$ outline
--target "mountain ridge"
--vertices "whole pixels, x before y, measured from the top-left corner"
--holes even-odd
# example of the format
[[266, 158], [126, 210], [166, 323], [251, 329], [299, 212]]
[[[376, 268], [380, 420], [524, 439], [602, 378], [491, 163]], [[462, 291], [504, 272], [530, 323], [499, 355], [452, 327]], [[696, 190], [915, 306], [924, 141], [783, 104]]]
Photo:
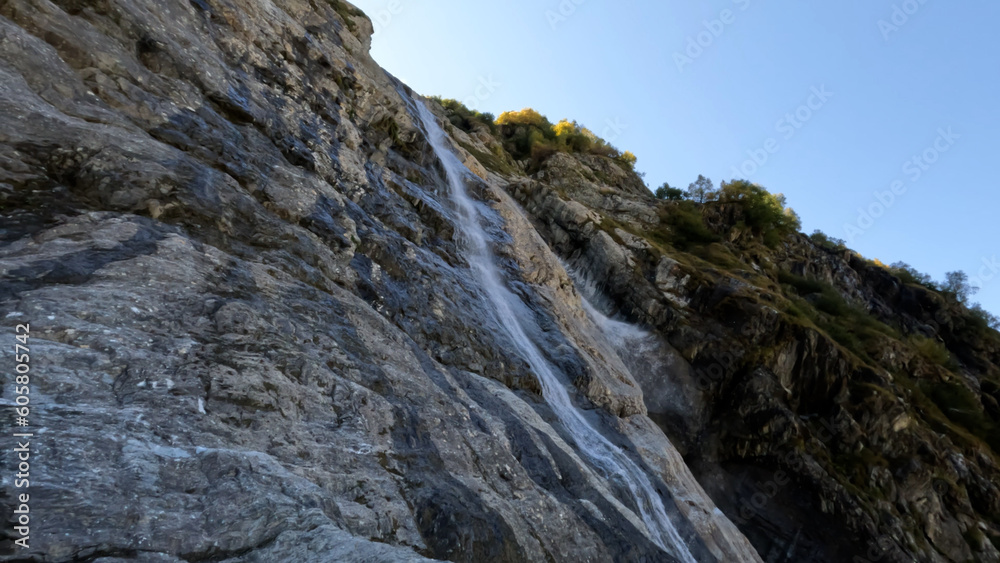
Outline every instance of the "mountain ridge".
[[[369, 58], [371, 21], [340, 0], [57, 1], [11, 0], [0, 7], [0, 163], [0, 314], [6, 327], [30, 319], [37, 339], [33, 357], [38, 479], [31, 489], [38, 523], [28, 553], [15, 551], [8, 528], [0, 557], [10, 561], [421, 561], [672, 561], [656, 544], [620, 483], [592, 468], [547, 405], [538, 380], [486, 303], [462, 249], [468, 243], [448, 194], [445, 171], [413, 109], [421, 100]], [[738, 201], [703, 206], [655, 200], [621, 153], [544, 151], [519, 163], [487, 124], [464, 131], [453, 122], [454, 110], [427, 102], [446, 126], [453, 151], [478, 178], [466, 181], [505, 282], [535, 326], [530, 334], [593, 424], [653, 480], [699, 560], [831, 561], [995, 560], [1000, 507], [995, 456], [975, 431], [994, 420], [1000, 347], [995, 332], [979, 332], [964, 308], [856, 257], [792, 233], [770, 247]], [[614, 343], [600, 313], [647, 328], [649, 352], [637, 355]], [[0, 500], [8, 517], [15, 506], [6, 480]], [[978, 410], [948, 418], [938, 403]]]
[[[814, 559], [807, 546], [789, 560], [937, 560], [935, 537], [942, 534], [928, 525], [897, 535], [913, 543], [901, 548], [892, 533], [870, 534], [884, 525], [885, 498], [904, 496], [902, 490], [884, 483], [907, 460], [925, 458], [885, 447], [910, 425], [927, 426], [929, 443], [937, 443], [940, 430], [956, 441], [944, 457], [968, 454], [986, 473], [971, 479], [982, 489], [967, 493], [983, 514], [966, 504], [964, 509], [985, 519], [958, 538], [956, 521], [947, 560], [991, 560], [996, 556], [984, 541], [993, 509], [996, 457], [991, 443], [996, 414], [998, 334], [988, 326], [988, 319], [903, 265], [894, 269], [864, 258], [824, 236], [789, 233], [773, 248], [744, 226], [744, 203], [722, 197], [698, 206], [685, 202], [657, 201], [633, 171], [620, 169], [630, 179], [611, 186], [584, 172], [588, 156], [559, 152], [529, 178], [513, 179], [508, 189], [528, 212], [553, 249], [571, 264], [582, 262], [612, 301], [614, 311], [663, 335], [691, 366], [689, 385], [713, 397], [708, 403], [761, 417], [757, 430], [732, 442], [726, 455], [749, 465], [750, 474], [764, 473], [763, 483], [774, 489], [774, 474], [786, 481], [808, 467], [822, 504], [842, 504], [838, 517], [855, 527], [830, 534], [856, 534], [867, 527], [872, 548]], [[718, 452], [691, 456], [698, 440], [726, 440], [710, 432], [692, 439], [690, 413], [653, 413], [705, 483], [718, 478]], [[754, 488], [726, 512], [765, 555], [775, 522], [754, 522], [770, 519], [760, 510], [776, 502], [772, 493], [761, 509], [753, 505]], [[672, 216], [692, 209], [715, 240], [695, 241], [691, 248], [670, 246]], [[731, 425], [746, 433], [748, 421], [724, 421], [724, 415], [709, 416], [703, 427]], [[814, 440], [826, 436], [813, 452], [780, 446], [792, 441]], [[794, 528], [785, 532], [783, 549], [810, 538]], [[486, 132], [479, 126], [479, 135], [458, 135], [461, 144], [472, 143], [472, 154], [486, 152], [473, 144]], [[934, 491], [964, 496], [963, 485], [924, 486]], [[729, 337], [733, 343], [706, 352], [706, 342]], [[864, 468], [874, 474], [893, 468], [879, 479], [851, 475]], [[965, 535], [987, 552], [964, 551]], [[978, 411], [950, 417], [943, 413], [960, 408]], [[811, 518], [822, 519], [827, 509], [805, 511]], [[797, 390], [795, 376], [813, 380]], [[866, 514], [860, 519], [845, 514], [853, 509]], [[887, 463], [882, 448], [898, 457]], [[723, 494], [708, 487], [723, 507]], [[897, 524], [913, 518], [904, 510]], [[942, 474], [955, 471], [946, 460]], [[784, 339], [792, 340], [791, 348], [779, 346]], [[861, 412], [847, 414], [860, 402]], [[893, 401], [872, 400], [866, 393]]]

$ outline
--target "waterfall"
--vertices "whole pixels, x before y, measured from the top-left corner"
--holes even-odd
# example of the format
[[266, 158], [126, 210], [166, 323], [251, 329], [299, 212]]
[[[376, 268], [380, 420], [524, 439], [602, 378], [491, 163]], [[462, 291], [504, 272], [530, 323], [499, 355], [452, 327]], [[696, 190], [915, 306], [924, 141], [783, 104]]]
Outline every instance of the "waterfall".
[[[585, 274], [586, 268], [579, 269], [563, 264], [581, 295], [583, 308], [634, 377], [643, 373], [650, 374], [670, 373], [673, 368], [668, 345], [657, 336], [635, 325], [612, 318], [600, 310], [612, 308], [610, 302], [592, 278]], [[668, 461], [671, 478], [667, 484], [671, 494], [688, 508], [684, 516], [698, 528], [713, 554], [721, 561], [763, 563], [758, 553], [740, 531], [714, 504], [691, 473], [678, 451], [670, 443], [661, 453]], [[684, 391], [675, 387], [674, 391], [679, 395]]]
[[466, 192], [465, 179], [469, 171], [450, 150], [445, 133], [430, 110], [421, 101], [416, 102], [417, 113], [426, 131], [428, 140], [445, 171], [450, 190], [450, 197], [456, 208], [458, 226], [466, 241], [464, 252], [472, 274], [487, 298], [499, 322], [504, 328], [523, 359], [527, 362], [540, 384], [544, 398], [581, 453], [601, 474], [619, 477], [630, 492], [651, 540], [662, 549], [685, 563], [696, 563], [694, 558], [667, 514], [663, 501], [645, 472], [632, 460], [588, 422], [572, 402], [570, 393], [552, 365], [545, 358], [538, 346], [529, 337], [525, 323], [533, 322], [516, 315], [519, 299], [507, 287], [498, 268], [476, 204]]

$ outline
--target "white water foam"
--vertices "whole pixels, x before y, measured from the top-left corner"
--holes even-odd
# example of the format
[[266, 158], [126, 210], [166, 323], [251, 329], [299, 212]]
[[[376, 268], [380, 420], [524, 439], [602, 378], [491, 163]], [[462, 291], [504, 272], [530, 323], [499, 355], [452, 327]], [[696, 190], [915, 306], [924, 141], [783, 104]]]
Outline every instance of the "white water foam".
[[504, 327], [518, 351], [538, 379], [545, 399], [560, 422], [589, 462], [606, 475], [613, 475], [621, 479], [631, 493], [652, 541], [684, 563], [696, 563], [695, 559], [668, 516], [662, 499], [643, 470], [590, 424], [572, 402], [569, 391], [529, 335], [524, 323], [529, 322], [515, 314], [520, 302], [504, 283], [476, 205], [466, 192], [465, 179], [470, 172], [449, 149], [445, 133], [430, 110], [418, 100], [417, 111], [430, 143], [446, 174], [450, 189], [450, 196], [458, 211], [458, 225], [466, 240], [465, 256], [473, 275], [491, 304], [499, 322]]

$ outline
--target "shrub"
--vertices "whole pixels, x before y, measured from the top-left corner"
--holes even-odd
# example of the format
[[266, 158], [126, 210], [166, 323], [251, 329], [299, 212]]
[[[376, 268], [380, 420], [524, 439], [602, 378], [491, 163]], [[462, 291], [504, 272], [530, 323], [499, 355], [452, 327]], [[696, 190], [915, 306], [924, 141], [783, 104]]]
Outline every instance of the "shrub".
[[668, 183], [665, 183], [655, 191], [655, 197], [658, 199], [676, 201], [683, 199], [684, 191], [682, 190], [670, 187]]
[[490, 152], [483, 152], [471, 145], [460, 143], [462, 147], [475, 157], [476, 159], [488, 169], [501, 174], [508, 175], [516, 173], [516, 169], [510, 161], [510, 158], [502, 148], [495, 144]]
[[634, 167], [637, 161], [637, 157], [633, 153], [629, 151], [624, 151], [616, 160], [625, 165], [630, 169], [634, 169]]
[[543, 116], [535, 110], [529, 108], [525, 108], [519, 111], [511, 111], [503, 112], [496, 120], [496, 125], [517, 125], [532, 126], [541, 129], [549, 129], [552, 127], [548, 119]]
[[554, 126], [553, 130], [560, 145], [571, 152], [585, 153], [590, 151], [597, 139], [597, 137], [589, 130], [576, 123], [564, 119]]
[[820, 311], [836, 317], [845, 317], [849, 315], [851, 311], [851, 307], [846, 302], [836, 291], [823, 291], [816, 299], [814, 303], [815, 307]]
[[494, 116], [489, 113], [485, 113], [470, 109], [459, 101], [452, 99], [446, 99], [439, 97], [432, 97], [431, 99], [439, 104], [444, 110], [449, 122], [456, 127], [468, 133], [473, 131], [478, 125], [485, 126], [491, 133], [496, 134], [497, 129]]
[[778, 279], [779, 283], [792, 286], [799, 295], [805, 296], [813, 294], [822, 293], [828, 286], [821, 281], [800, 276], [781, 270], [778, 274]]
[[815, 230], [809, 238], [816, 245], [827, 250], [834, 251], [841, 251], [847, 249], [846, 242], [842, 239], [831, 237], [819, 230]]
[[669, 227], [670, 235], [666, 238], [669, 244], [681, 250], [687, 250], [694, 246], [717, 242], [721, 239], [707, 227], [704, 221], [701, 210], [691, 202], [683, 201], [672, 207], [661, 217], [662, 222]]
[[698, 179], [688, 187], [687, 194], [688, 198], [698, 203], [704, 203], [714, 196], [715, 192], [714, 185], [712, 181], [702, 175], [699, 175]]
[[968, 304], [970, 298], [978, 292], [978, 288], [973, 287], [969, 282], [968, 276], [965, 272], [959, 271], [946, 273], [946, 280], [941, 290], [948, 296], [963, 304]]
[[921, 389], [925, 394], [940, 410], [948, 419], [961, 426], [990, 445], [996, 451], [1000, 451], [1000, 435], [997, 431], [997, 425], [985, 415], [981, 401], [978, 396], [962, 384], [955, 382], [922, 383]]
[[530, 155], [532, 167], [535, 168], [539, 167], [542, 163], [558, 151], [557, 148], [545, 143], [536, 142], [532, 144]]
[[772, 194], [762, 187], [744, 180], [737, 180], [722, 184], [718, 197], [719, 203], [738, 204], [743, 208], [744, 223], [754, 234], [763, 238], [766, 244], [774, 246], [783, 237], [798, 230], [801, 226], [800, 219], [791, 208], [786, 207], [786, 198], [781, 194]]
[[920, 272], [911, 266], [903, 262], [895, 262], [889, 268], [892, 273], [898, 277], [905, 283], [919, 285], [933, 289], [937, 289], [936, 288], [930, 276]]
[[977, 303], [970, 308], [971, 315], [978, 328], [981, 332], [985, 332], [987, 328], [995, 330], [1000, 330], [1000, 317], [997, 316], [985, 310], [981, 305]]
[[357, 17], [364, 17], [365, 15], [362, 11], [340, 0], [331, 0], [331, 4], [333, 8], [344, 22], [352, 33], [357, 30], [357, 25], [352, 18]]
[[634, 172], [635, 155], [627, 151], [623, 153], [575, 121], [562, 120], [554, 125], [544, 116], [529, 107], [518, 111], [503, 112], [495, 121], [495, 126], [507, 151], [517, 160], [531, 159], [532, 167], [538, 167], [544, 159], [559, 151], [570, 153], [582, 153], [598, 155], [614, 159], [629, 170]]
[[579, 129], [576, 123], [563, 119], [553, 127], [557, 137], [567, 137], [576, 133]]
[[945, 367], [953, 367], [953, 361], [950, 353], [942, 343], [923, 336], [914, 335], [910, 338], [910, 342], [917, 354], [929, 362], [933, 364]]
[[610, 158], [616, 158], [621, 154], [616, 148], [602, 141], [596, 144], [590, 151], [589, 153]]
[[879, 321], [862, 308], [847, 302], [834, 286], [821, 280], [806, 278], [783, 271], [778, 271], [778, 283], [792, 287], [796, 294], [805, 298], [791, 297], [792, 304], [786, 307], [787, 312], [796, 316], [810, 319], [836, 341], [866, 362], [873, 363], [870, 355], [878, 346], [882, 335], [898, 338], [896, 331]]

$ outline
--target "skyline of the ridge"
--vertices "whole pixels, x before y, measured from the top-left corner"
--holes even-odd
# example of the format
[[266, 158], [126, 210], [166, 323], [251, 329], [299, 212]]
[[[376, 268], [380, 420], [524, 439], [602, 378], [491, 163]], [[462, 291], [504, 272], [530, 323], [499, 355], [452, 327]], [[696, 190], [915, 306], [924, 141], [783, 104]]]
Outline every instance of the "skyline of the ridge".
[[530, 106], [554, 120], [575, 119], [620, 148], [638, 155], [637, 167], [653, 190], [664, 182], [683, 189], [702, 173], [716, 183], [742, 176], [784, 195], [802, 218], [804, 232], [820, 229], [868, 257], [888, 263], [903, 261], [941, 281], [947, 271], [962, 270], [983, 286], [973, 300], [1000, 315], [1000, 201], [990, 185], [1000, 114], [992, 95], [1000, 43], [990, 27], [1000, 16], [1000, 6], [978, 1], [955, 5], [929, 0], [879, 1], [862, 3], [769, 5], [753, 0], [718, 0], [693, 6], [675, 0], [659, 3], [612, 3], [599, 0], [487, 1], [472, 4], [441, 0], [431, 5], [408, 0], [355, 0], [375, 24], [373, 58], [421, 94], [454, 98], [491, 114]]

